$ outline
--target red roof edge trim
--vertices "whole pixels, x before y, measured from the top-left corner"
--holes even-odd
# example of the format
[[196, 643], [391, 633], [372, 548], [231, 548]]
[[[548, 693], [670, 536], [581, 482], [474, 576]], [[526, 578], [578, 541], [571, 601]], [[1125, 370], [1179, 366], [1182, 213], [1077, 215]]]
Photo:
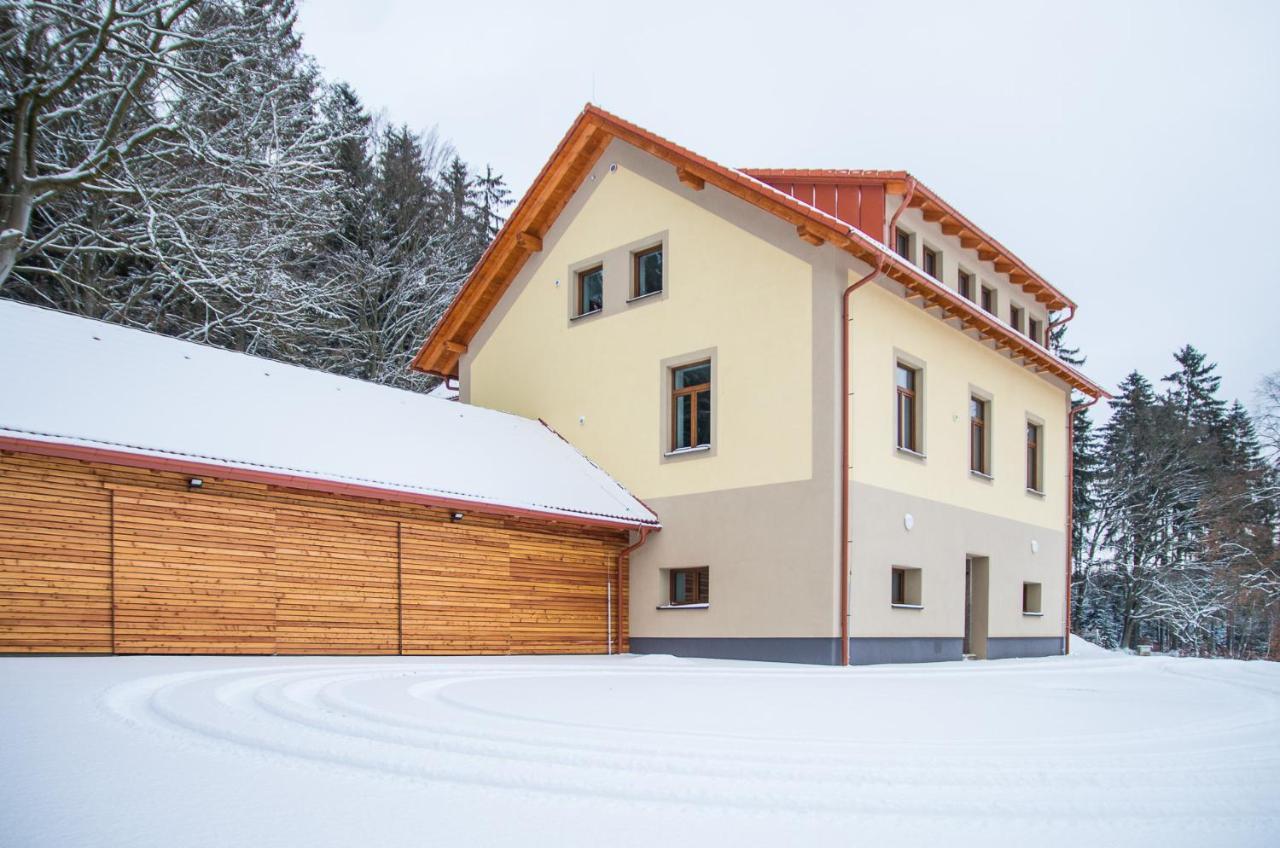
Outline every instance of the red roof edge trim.
[[627, 530], [661, 526], [655, 522], [627, 520], [570, 512], [531, 509], [498, 505], [487, 502], [437, 496], [270, 471], [257, 470], [177, 458], [162, 457], [120, 450], [0, 435], [0, 451], [104, 463], [130, 467], [257, 483], [304, 490], [474, 512], [502, 517], [539, 519], [545, 521]]

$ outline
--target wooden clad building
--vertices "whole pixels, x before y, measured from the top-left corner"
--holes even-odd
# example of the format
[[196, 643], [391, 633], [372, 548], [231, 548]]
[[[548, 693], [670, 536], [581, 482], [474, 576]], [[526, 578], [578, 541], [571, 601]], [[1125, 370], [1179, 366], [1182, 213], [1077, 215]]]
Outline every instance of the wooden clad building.
[[658, 526], [654, 514], [541, 423], [11, 303], [0, 303], [0, 353], [8, 367], [0, 385], [0, 653], [470, 654], [611, 652], [626, 650], [627, 549]]

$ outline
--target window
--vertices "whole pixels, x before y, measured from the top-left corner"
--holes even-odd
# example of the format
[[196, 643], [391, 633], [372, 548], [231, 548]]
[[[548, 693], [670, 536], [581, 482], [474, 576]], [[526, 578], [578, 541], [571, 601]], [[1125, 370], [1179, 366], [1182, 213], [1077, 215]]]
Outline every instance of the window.
[[663, 250], [661, 245], [633, 254], [633, 277], [631, 297], [634, 299], [661, 292], [663, 287]]
[[970, 470], [983, 475], [990, 475], [988, 460], [987, 435], [988, 402], [976, 396], [971, 395], [970, 402]]
[[984, 285], [981, 289], [981, 307], [986, 311], [992, 314], [996, 314], [996, 292], [994, 288]]
[[1028, 319], [1028, 336], [1034, 341], [1042, 345], [1045, 343], [1042, 335], [1042, 322], [1035, 318]]
[[970, 301], [974, 300], [974, 280], [973, 275], [961, 269], [958, 273], [958, 290], [961, 295]]
[[897, 447], [919, 454], [919, 390], [920, 374], [919, 370], [899, 361], [896, 367], [896, 419]]
[[929, 247], [922, 248], [922, 267], [925, 272], [936, 279], [940, 279], [941, 275], [941, 257], [939, 252]]
[[1011, 303], [1009, 308], [1010, 320], [1009, 322], [1012, 327], [1019, 332], [1023, 332], [1024, 320], [1024, 309]]
[[1024, 582], [1022, 596], [1022, 612], [1027, 615], [1038, 615], [1042, 613], [1042, 584], [1037, 582]]
[[669, 602], [670, 606], [678, 606], [694, 604], [707, 604], [709, 596], [709, 568], [704, 566], [699, 568], [674, 569], [670, 570]]
[[1041, 426], [1029, 421], [1026, 430], [1027, 479], [1026, 484], [1027, 489], [1037, 493], [1042, 492], [1042, 480], [1040, 447], [1042, 432]]
[[919, 568], [900, 567], [894, 566], [892, 570], [891, 579], [891, 605], [896, 606], [921, 607], [921, 572]]
[[602, 309], [603, 293], [603, 265], [598, 265], [577, 273], [576, 316], [580, 317], [598, 312]]
[[912, 257], [912, 239], [911, 234], [901, 229], [896, 229], [895, 236], [895, 252], [910, 261]]
[[698, 363], [672, 369], [672, 451], [711, 445], [711, 364], [709, 360]]

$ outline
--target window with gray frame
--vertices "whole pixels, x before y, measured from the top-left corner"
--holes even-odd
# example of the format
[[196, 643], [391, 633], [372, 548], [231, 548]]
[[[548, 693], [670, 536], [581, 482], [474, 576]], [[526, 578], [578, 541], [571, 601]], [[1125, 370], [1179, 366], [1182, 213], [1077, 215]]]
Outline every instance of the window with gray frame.
[[677, 606], [709, 603], [709, 567], [670, 569], [669, 605]]
[[672, 438], [671, 451], [711, 445], [712, 429], [711, 419], [712, 411], [711, 363], [709, 360], [671, 369], [672, 386], [671, 409], [672, 418], [671, 429]]
[[575, 316], [580, 317], [601, 311], [603, 303], [603, 265], [599, 265], [577, 272]]
[[633, 299], [659, 293], [663, 290], [664, 264], [663, 249], [660, 245], [655, 247], [633, 254], [633, 282], [631, 295]]
[[919, 370], [899, 361], [896, 367], [896, 443], [899, 448], [919, 454]]

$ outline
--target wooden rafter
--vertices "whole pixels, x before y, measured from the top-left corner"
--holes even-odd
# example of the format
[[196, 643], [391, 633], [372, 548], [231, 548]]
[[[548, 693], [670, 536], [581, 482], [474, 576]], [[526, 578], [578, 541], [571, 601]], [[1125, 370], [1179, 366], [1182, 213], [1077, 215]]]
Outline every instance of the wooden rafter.
[[518, 246], [523, 249], [530, 252], [538, 252], [542, 250], [543, 246], [542, 238], [534, 232], [526, 230], [518, 233], [516, 237]]
[[679, 182], [688, 187], [696, 191], [702, 191], [705, 187], [705, 180], [686, 168], [677, 167], [676, 171]]
[[797, 233], [801, 239], [810, 244], [816, 246], [820, 246], [825, 243], [824, 237], [818, 233], [812, 228], [805, 224], [801, 224], [797, 226]]

